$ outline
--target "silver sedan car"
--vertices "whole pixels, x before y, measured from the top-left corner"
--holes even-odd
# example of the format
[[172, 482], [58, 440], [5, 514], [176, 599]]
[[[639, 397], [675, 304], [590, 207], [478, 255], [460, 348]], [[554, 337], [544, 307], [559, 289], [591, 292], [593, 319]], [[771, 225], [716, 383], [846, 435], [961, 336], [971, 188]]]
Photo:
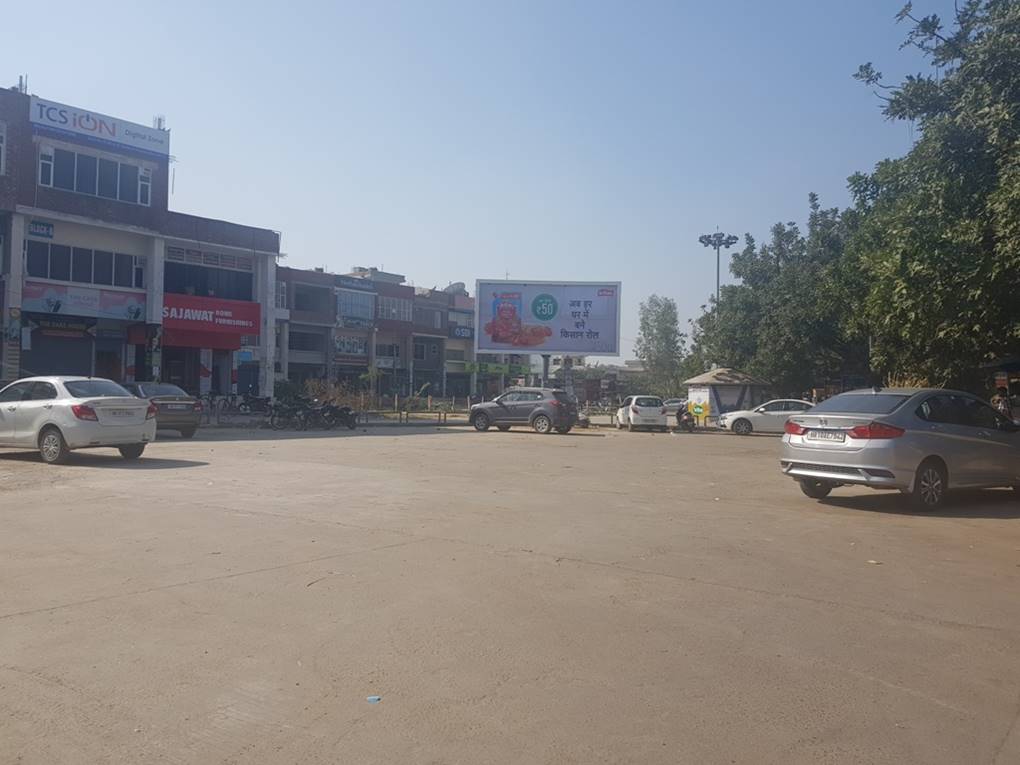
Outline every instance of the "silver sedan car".
[[782, 445], [781, 470], [798, 481], [805, 495], [819, 500], [841, 485], [860, 485], [880, 489], [899, 489], [920, 509], [935, 509], [944, 502], [947, 489], [967, 487], [984, 488], [1011, 486], [1020, 494], [1020, 427], [971, 394], [952, 390], [878, 388], [842, 393], [818, 404], [808, 412], [791, 416], [786, 422]]

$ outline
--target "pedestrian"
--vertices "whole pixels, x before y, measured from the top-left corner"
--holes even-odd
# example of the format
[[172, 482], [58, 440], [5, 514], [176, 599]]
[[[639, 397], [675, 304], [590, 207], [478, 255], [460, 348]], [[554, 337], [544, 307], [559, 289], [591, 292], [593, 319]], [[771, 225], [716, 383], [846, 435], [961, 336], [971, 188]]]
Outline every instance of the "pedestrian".
[[991, 400], [992, 406], [1011, 422], [1013, 421], [1013, 414], [1012, 403], [1007, 388], [1003, 387], [999, 387], [996, 394]]

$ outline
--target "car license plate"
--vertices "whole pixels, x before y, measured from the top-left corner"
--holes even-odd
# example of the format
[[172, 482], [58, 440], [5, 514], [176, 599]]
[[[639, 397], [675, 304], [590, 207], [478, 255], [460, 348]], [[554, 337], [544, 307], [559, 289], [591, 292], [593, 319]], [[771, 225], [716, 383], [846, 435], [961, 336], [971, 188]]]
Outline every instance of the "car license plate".
[[807, 436], [807, 440], [833, 442], [841, 443], [845, 442], [845, 432], [837, 430], [809, 430]]
[[186, 404], [168, 404], [164, 407], [169, 410], [176, 410], [174, 411], [186, 410], [191, 407]]
[[118, 409], [112, 409], [111, 412], [111, 416], [116, 417], [130, 417], [134, 415], [134, 410]]

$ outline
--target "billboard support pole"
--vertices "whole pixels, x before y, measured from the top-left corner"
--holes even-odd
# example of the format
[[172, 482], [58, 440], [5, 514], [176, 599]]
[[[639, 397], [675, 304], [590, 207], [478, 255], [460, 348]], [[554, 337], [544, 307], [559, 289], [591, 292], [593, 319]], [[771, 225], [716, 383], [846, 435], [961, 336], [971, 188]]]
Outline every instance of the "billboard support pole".
[[549, 388], [549, 374], [551, 358], [550, 354], [542, 354], [542, 388]]

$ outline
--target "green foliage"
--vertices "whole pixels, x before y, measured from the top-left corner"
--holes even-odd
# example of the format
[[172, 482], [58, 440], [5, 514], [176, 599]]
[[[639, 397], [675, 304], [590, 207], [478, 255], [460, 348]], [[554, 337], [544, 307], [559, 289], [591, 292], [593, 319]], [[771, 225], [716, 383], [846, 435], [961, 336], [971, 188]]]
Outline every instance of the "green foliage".
[[914, 374], [938, 384], [974, 384], [979, 364], [989, 358], [1017, 353], [1020, 348], [1020, 32], [1020, 3], [1003, 0], [970, 0], [957, 13], [955, 29], [948, 33], [937, 16], [915, 17], [909, 4], [898, 17], [914, 23], [905, 43], [924, 52], [937, 72], [908, 77], [895, 88], [881, 85], [881, 74], [866, 64], [857, 77], [888, 92], [882, 109], [888, 118], [916, 120], [922, 135], [906, 157], [881, 162], [870, 176], [855, 176], [849, 179], [861, 225], [849, 247], [869, 288], [862, 309], [873, 336], [872, 365], [883, 374]]
[[635, 350], [644, 367], [651, 390], [660, 395], [670, 396], [678, 394], [683, 379], [680, 375], [681, 363], [685, 354], [686, 338], [680, 330], [676, 303], [673, 299], [653, 295], [640, 304], [640, 325]]

